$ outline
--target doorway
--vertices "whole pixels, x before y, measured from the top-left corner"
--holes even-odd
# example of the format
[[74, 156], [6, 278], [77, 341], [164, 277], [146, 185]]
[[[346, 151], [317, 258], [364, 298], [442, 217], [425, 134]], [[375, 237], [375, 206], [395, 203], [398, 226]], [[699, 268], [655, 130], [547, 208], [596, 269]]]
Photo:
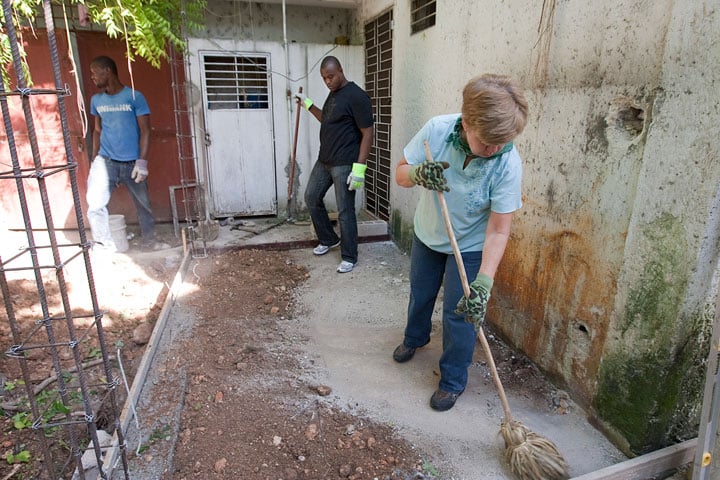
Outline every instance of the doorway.
[[245, 53], [221, 51], [200, 51], [204, 108], [207, 129], [208, 187], [212, 215], [216, 217], [276, 215], [277, 211], [277, 194], [276, 190], [270, 55], [261, 53]]

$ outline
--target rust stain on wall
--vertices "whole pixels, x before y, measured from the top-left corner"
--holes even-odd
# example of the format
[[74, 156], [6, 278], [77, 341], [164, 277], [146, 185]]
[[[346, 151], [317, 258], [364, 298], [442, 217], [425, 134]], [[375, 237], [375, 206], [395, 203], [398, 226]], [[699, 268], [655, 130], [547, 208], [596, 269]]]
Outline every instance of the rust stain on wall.
[[[615, 294], [615, 272], [597, 256], [602, 251], [599, 239], [593, 238], [592, 219], [586, 218], [568, 222], [577, 228], [558, 230], [529, 241], [510, 241], [494, 287], [495, 308], [491, 308], [490, 319], [502, 335], [527, 354], [534, 362], [584, 401], [589, 401], [592, 396], [594, 379], [600, 363]], [[513, 235], [522, 239], [532, 239], [532, 231], [543, 230], [529, 225], [526, 233], [520, 229]]]

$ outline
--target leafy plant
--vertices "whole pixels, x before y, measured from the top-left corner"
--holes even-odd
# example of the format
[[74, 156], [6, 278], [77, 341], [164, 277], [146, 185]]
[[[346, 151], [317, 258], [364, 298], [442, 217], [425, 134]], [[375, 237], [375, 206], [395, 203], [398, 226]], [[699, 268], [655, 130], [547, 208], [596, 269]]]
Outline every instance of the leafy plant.
[[22, 450], [15, 454], [11, 453], [7, 453], [6, 460], [8, 464], [23, 463], [29, 463], [31, 458], [31, 453], [27, 450]]
[[19, 412], [12, 416], [13, 424], [14, 428], [18, 430], [22, 430], [31, 426], [32, 424], [32, 420], [30, 414], [26, 412]]
[[438, 474], [438, 470], [430, 463], [426, 460], [423, 460], [422, 469], [424, 471], [428, 473], [433, 476], [437, 476]]
[[24, 380], [20, 379], [19, 380], [13, 381], [6, 381], [3, 387], [8, 392], [12, 391], [19, 386], [24, 385]]
[[[171, 45], [181, 51], [185, 49], [185, 36], [190, 32], [201, 28], [203, 24], [206, 0], [60, 0], [66, 5], [74, 5], [81, 4], [86, 6], [90, 22], [103, 26], [110, 38], [122, 38], [126, 40], [128, 58], [132, 62], [136, 56], [146, 59], [153, 67], [159, 68], [162, 60], [168, 58], [167, 48]], [[11, 21], [17, 30], [24, 25], [33, 25], [43, 0], [15, 0], [12, 3], [13, 13]], [[9, 84], [8, 68], [13, 62], [10, 40], [4, 28], [0, 32], [0, 61], [3, 67], [2, 74], [5, 89], [10, 91]], [[21, 57], [24, 73], [30, 84], [26, 55], [20, 38], [16, 47]], [[0, 21], [5, 25], [4, 13], [0, 10]]]
[[143, 453], [148, 450], [151, 445], [160, 440], [167, 439], [169, 438], [170, 429], [170, 425], [164, 425], [154, 429], [148, 439], [148, 443], [140, 447], [139, 453]]
[[87, 355], [87, 359], [96, 359], [101, 357], [102, 355], [102, 351], [100, 348], [96, 347], [91, 347]]

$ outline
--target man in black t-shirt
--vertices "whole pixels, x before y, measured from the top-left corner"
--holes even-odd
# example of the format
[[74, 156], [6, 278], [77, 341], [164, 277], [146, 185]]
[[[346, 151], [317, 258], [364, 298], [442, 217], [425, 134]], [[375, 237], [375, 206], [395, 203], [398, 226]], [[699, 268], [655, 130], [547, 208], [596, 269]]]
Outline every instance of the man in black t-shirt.
[[[342, 260], [336, 271], [340, 273], [351, 272], [358, 260], [358, 233], [355, 206], [355, 192], [364, 185], [364, 176], [373, 136], [373, 117], [371, 101], [367, 93], [354, 83], [345, 78], [340, 62], [336, 57], [326, 56], [321, 63], [320, 73], [330, 92], [321, 110], [309, 98], [301, 97], [304, 107], [321, 123], [320, 134], [320, 147], [317, 161], [312, 169], [305, 193], [305, 199], [319, 243], [313, 250], [314, 255], [324, 255], [332, 248], [340, 246]], [[340, 238], [334, 231], [323, 200], [330, 186], [334, 187], [339, 216]]]

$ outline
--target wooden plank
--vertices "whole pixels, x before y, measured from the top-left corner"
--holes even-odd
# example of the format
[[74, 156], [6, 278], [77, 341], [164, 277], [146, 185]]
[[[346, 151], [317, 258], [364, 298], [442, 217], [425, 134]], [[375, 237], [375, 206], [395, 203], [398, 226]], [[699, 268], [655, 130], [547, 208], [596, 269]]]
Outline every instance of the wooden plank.
[[692, 462], [696, 450], [698, 439], [694, 438], [678, 444], [644, 455], [592, 472], [570, 479], [572, 480], [646, 480], [662, 473]]

